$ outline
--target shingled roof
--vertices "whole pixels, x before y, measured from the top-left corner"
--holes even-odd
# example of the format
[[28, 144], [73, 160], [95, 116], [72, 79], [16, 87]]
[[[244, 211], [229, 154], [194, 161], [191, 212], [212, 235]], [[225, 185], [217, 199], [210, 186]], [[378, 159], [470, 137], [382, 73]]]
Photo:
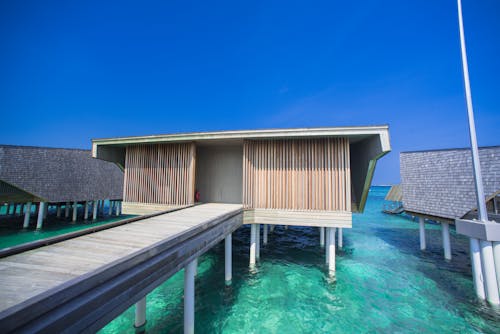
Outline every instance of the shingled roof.
[[[416, 152], [404, 152], [400, 154], [400, 168], [404, 210], [411, 212], [453, 220], [464, 216], [469, 212], [477, 208], [473, 174], [471, 153], [469, 149], [450, 149], [448, 150], [420, 151]], [[479, 149], [480, 161], [486, 200], [492, 199], [500, 190], [500, 146], [484, 147]]]
[[123, 172], [115, 164], [92, 158], [90, 150], [0, 145], [0, 200], [23, 201], [42, 201], [55, 202], [78, 201], [97, 199], [121, 199], [123, 192]]

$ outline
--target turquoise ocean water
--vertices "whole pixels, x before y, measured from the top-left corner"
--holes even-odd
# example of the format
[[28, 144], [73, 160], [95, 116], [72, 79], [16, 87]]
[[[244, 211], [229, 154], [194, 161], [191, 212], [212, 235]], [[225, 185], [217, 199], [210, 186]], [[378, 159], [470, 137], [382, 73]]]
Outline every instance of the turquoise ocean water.
[[[468, 255], [468, 240], [451, 232], [453, 261], [443, 260], [440, 231], [437, 225], [428, 226], [427, 235], [428, 251], [419, 252], [418, 224], [402, 217], [386, 215], [380, 212], [388, 187], [372, 187], [365, 213], [354, 215], [353, 229], [344, 229], [344, 249], [337, 252], [337, 277], [334, 283], [325, 276], [324, 251], [319, 246], [319, 233], [317, 229], [293, 227], [286, 230], [279, 226], [270, 237], [270, 244], [261, 249], [261, 259], [256, 271], [249, 270], [249, 227], [243, 227], [233, 235], [233, 281], [230, 287], [224, 285], [224, 246], [220, 244], [199, 259], [199, 273], [196, 280], [196, 333], [500, 333], [500, 312], [475, 299]], [[147, 333], [183, 333], [183, 270], [150, 293], [147, 302]], [[102, 333], [133, 333], [134, 308], [132, 307], [101, 330]]]

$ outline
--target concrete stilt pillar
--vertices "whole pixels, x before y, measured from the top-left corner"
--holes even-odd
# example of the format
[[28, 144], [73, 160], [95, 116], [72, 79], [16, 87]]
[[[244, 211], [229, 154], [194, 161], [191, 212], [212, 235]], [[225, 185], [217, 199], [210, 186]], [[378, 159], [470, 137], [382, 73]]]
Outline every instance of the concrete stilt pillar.
[[37, 223], [36, 228], [38, 229], [42, 228], [43, 224], [45, 207], [46, 207], [47, 203], [45, 202], [40, 202], [38, 212]]
[[45, 221], [46, 217], [47, 219], [49, 206], [48, 202], [45, 206], [43, 213], [44, 219]]
[[419, 217], [419, 226], [420, 244], [420, 250], [424, 250], [426, 249], [426, 245], [425, 226], [425, 220], [423, 217]]
[[319, 227], [320, 237], [320, 247], [324, 247], [325, 245], [325, 227]]
[[270, 225], [270, 233], [273, 233], [275, 228], [275, 225]]
[[115, 204], [115, 215], [118, 216], [120, 215], [121, 211], [121, 203], [120, 201], [116, 201]]
[[288, 230], [288, 225], [285, 225], [285, 230]]
[[256, 263], [256, 234], [257, 225], [255, 224], [251, 224], [250, 239], [250, 258], [249, 262], [250, 266], [254, 266]]
[[256, 224], [257, 229], [256, 230], [256, 260], [258, 261], [260, 258], [260, 229], [260, 224]]
[[492, 304], [496, 305], [500, 304], [498, 285], [495, 270], [495, 266], [493, 252], [492, 242], [483, 240], [480, 240], [480, 247], [481, 257], [482, 271], [484, 282], [486, 295], [486, 299]]
[[66, 219], [69, 218], [70, 202], [66, 202], [65, 209], [65, 217]]
[[194, 264], [195, 276], [197, 276], [198, 272], [198, 258], [197, 258], [193, 260]]
[[331, 277], [335, 276], [335, 260], [336, 262], [335, 255], [335, 235], [336, 229], [331, 227], [327, 229], [328, 237], [328, 241], [327, 248], [329, 248], [329, 253], [328, 251], [329, 257], [328, 262], [329, 276]]
[[93, 209], [92, 220], [96, 220], [97, 219], [98, 209], [98, 202], [99, 201], [95, 200], [93, 202]]
[[136, 303], [135, 308], [135, 316], [134, 327], [140, 332], [144, 332], [144, 328], [146, 323], [146, 296], [140, 300]]
[[269, 225], [265, 224], [263, 226], [263, 245], [267, 245], [268, 243], [268, 226]]
[[225, 239], [225, 281], [226, 285], [230, 285], [231, 284], [232, 276], [232, 234], [228, 234]]
[[492, 244], [494, 257], [495, 269], [497, 280], [497, 284], [499, 287], [500, 290], [500, 242], [496, 241], [495, 240]]
[[441, 223], [442, 231], [443, 246], [444, 252], [444, 256], [446, 260], [451, 260], [451, 250], [450, 239], [449, 224], [444, 222]]
[[87, 220], [88, 218], [88, 213], [89, 205], [88, 201], [85, 201], [84, 210], [84, 220]]
[[59, 203], [57, 204], [56, 217], [59, 218], [61, 217], [61, 204]]
[[109, 200], [108, 215], [110, 216], [112, 215], [113, 205], [113, 201]]
[[195, 308], [195, 261], [191, 261], [185, 268], [184, 277], [184, 334], [194, 334]]
[[477, 297], [482, 300], [486, 299], [484, 284], [482, 273], [482, 269], [480, 249], [479, 240], [474, 238], [470, 238], [470, 251], [472, 271], [474, 285]]
[[75, 202], [74, 201], [73, 206], [72, 220], [74, 223], [77, 219], [77, 214], [78, 204], [79, 203]]
[[325, 263], [327, 264], [329, 263], [329, 259], [330, 255], [329, 256], [330, 249], [328, 245], [329, 245], [329, 241], [330, 237], [328, 230], [330, 229], [327, 227], [325, 227], [325, 243], [327, 246], [325, 248]]
[[343, 245], [343, 229], [341, 228], [337, 228], [338, 234], [338, 248], [341, 249], [342, 249]]
[[31, 213], [31, 202], [28, 202], [26, 205], [26, 209], [24, 219], [23, 228], [28, 228], [29, 226], [30, 217]]

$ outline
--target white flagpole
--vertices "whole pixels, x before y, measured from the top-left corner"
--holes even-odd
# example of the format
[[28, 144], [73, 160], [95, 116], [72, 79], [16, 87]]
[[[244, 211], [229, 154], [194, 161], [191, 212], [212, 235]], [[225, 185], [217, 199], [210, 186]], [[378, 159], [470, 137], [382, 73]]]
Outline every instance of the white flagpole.
[[[465, 43], [461, 0], [457, 0], [462, 60], [464, 81], [466, 97], [468, 116], [474, 177], [476, 189], [478, 209], [478, 214], [480, 222], [489, 223], [486, 207], [477, 142], [472, 102], [469, 75]], [[493, 304], [500, 304], [498, 286], [495, 270], [495, 266], [493, 252], [493, 246], [491, 241], [481, 240], [471, 238], [470, 241], [473, 270], [473, 274], [476, 288], [476, 292], [481, 298], [481, 283], [476, 280], [481, 280], [481, 271], [484, 279], [486, 297], [489, 302]], [[478, 269], [480, 264], [476, 263], [479, 257], [477, 253], [478, 248], [480, 248], [480, 255], [482, 266], [482, 270]]]

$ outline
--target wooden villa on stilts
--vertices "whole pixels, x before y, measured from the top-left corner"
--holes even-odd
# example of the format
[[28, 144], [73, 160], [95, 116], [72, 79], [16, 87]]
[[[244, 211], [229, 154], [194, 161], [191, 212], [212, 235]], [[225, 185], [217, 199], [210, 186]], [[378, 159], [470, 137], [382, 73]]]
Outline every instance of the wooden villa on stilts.
[[342, 229], [352, 227], [352, 212], [363, 212], [376, 161], [390, 151], [388, 126], [353, 127], [235, 131], [179, 134], [103, 139], [93, 140], [93, 155], [97, 158], [117, 163], [125, 171], [123, 213], [147, 213], [195, 204], [195, 193], [199, 193], [199, 201], [203, 203], [231, 203], [242, 204], [244, 208], [244, 224], [251, 224], [250, 264], [254, 265], [259, 253], [261, 228], [263, 224], [264, 239], [267, 240], [268, 225], [294, 225], [320, 227], [321, 245], [327, 243], [326, 258], [331, 275], [335, 273], [335, 234], [338, 229], [339, 243], [342, 243]]

